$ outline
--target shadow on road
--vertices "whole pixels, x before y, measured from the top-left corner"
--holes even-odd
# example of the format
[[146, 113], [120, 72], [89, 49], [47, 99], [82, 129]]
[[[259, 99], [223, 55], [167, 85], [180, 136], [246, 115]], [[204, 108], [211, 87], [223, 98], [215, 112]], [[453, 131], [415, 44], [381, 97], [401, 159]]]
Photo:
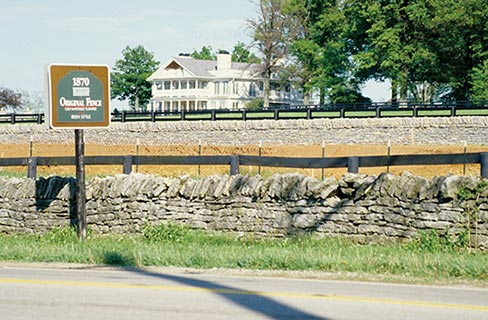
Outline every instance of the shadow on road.
[[277, 301], [263, 295], [258, 292], [244, 290], [214, 283], [214, 282], [188, 277], [158, 273], [145, 270], [133, 267], [132, 260], [126, 261], [125, 257], [113, 252], [110, 252], [105, 255], [106, 261], [109, 264], [123, 266], [123, 270], [136, 273], [140, 275], [162, 279], [169, 280], [182, 285], [207, 290], [239, 306], [251, 311], [258, 313], [271, 319], [306, 319], [315, 320], [313, 319], [330, 320], [329, 318], [320, 317]]

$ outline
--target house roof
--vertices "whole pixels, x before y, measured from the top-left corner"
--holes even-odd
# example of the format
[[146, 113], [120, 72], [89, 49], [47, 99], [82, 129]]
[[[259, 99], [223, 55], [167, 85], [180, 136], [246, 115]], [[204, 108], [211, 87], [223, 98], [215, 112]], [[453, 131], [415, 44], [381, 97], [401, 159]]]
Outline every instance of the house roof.
[[[214, 78], [215, 76], [214, 72], [217, 70], [217, 61], [213, 60], [204, 60], [194, 59], [190, 57], [174, 57], [169, 60], [160, 68], [149, 77], [148, 80], [154, 80], [159, 78], [164, 72], [164, 71], [170, 67], [177, 65], [184, 69], [191, 74], [196, 77], [201, 78]], [[249, 72], [255, 74], [261, 69], [261, 65], [257, 64], [241, 63], [231, 62], [231, 71]]]

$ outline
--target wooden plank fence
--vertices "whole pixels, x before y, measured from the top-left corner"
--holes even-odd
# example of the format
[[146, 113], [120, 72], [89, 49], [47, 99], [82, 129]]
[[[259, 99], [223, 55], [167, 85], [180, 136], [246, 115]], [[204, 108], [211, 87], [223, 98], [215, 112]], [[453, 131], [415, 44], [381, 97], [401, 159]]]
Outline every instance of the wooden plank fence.
[[[434, 116], [438, 117], [473, 116], [488, 116], [488, 101], [452, 101], [443, 103], [385, 102], [349, 103], [337, 104], [313, 105], [277, 106], [264, 110], [248, 110], [244, 109], [234, 110], [217, 109], [209, 110], [154, 111], [146, 112], [117, 111], [111, 114], [111, 122], [130, 122], [187, 121], [196, 121], [207, 120], [211, 121], [230, 120], [271, 120], [296, 119], [343, 118], [368, 118], [399, 117], [425, 117]], [[0, 114], [0, 123], [8, 123], [12, 124], [21, 123], [42, 123], [46, 120], [44, 113], [13, 113], [11, 114]]]
[[[377, 156], [314, 158], [301, 158], [236, 155], [206, 156], [138, 156], [134, 155], [106, 156], [84, 156], [85, 165], [121, 165], [123, 174], [131, 174], [134, 165], [230, 165], [230, 175], [239, 174], [239, 166], [244, 165], [267, 167], [306, 168], [347, 168], [350, 173], [358, 173], [360, 167], [402, 166], [421, 165], [477, 164], [481, 164], [480, 175], [488, 179], [488, 152], [484, 153], [431, 154]], [[28, 166], [27, 177], [36, 179], [38, 166], [66, 165], [75, 166], [75, 156], [67, 157], [35, 157], [13, 158], [0, 158], [0, 167], [19, 166]]]

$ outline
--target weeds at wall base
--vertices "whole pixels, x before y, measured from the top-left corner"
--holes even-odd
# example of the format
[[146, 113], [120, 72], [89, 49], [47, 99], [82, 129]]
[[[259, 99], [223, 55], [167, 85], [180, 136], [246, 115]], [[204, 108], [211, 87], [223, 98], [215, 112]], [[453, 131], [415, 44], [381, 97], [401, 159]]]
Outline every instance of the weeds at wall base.
[[89, 235], [86, 242], [78, 242], [75, 228], [56, 228], [42, 235], [0, 235], [0, 260], [35, 262], [60, 262], [123, 266], [170, 266], [206, 269], [219, 268], [266, 270], [292, 270], [340, 273], [355, 273], [368, 275], [372, 278], [384, 277], [422, 279], [427, 282], [439, 280], [488, 282], [486, 267], [488, 263], [488, 254], [475, 249], [465, 249], [466, 236], [458, 237], [456, 241], [432, 232], [421, 233], [418, 240], [407, 244], [359, 244], [344, 238], [320, 238], [309, 235], [277, 239], [239, 239], [233, 234], [209, 234], [202, 231], [191, 230], [183, 225], [168, 225], [145, 226], [144, 234], [136, 236], [116, 235]]

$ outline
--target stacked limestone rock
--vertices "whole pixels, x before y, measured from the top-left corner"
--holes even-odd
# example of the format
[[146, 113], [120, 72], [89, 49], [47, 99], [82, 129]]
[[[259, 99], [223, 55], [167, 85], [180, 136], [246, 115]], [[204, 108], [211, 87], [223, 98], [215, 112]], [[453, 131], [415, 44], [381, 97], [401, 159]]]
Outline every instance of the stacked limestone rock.
[[[261, 236], [277, 237], [312, 232], [321, 235], [344, 236], [353, 237], [363, 241], [387, 239], [408, 239], [417, 235], [419, 230], [435, 229], [441, 233], [448, 232], [455, 236], [469, 228], [472, 237], [481, 247], [488, 248], [488, 188], [485, 180], [475, 177], [450, 176], [427, 179], [405, 173], [400, 176], [385, 174], [374, 176], [347, 174], [338, 180], [333, 177], [321, 180], [297, 174], [274, 175], [267, 178], [259, 176], [214, 176], [198, 179], [185, 176], [178, 178], [167, 178], [149, 175], [135, 174], [101, 178], [95, 178], [87, 184], [87, 214], [89, 227], [96, 232], [112, 232], [123, 233], [140, 232], [144, 223], [157, 224], [170, 221], [189, 225], [195, 228]], [[74, 224], [76, 220], [75, 183], [73, 178], [52, 177], [35, 180], [14, 178], [0, 178], [0, 232], [39, 232], [58, 226]]]

